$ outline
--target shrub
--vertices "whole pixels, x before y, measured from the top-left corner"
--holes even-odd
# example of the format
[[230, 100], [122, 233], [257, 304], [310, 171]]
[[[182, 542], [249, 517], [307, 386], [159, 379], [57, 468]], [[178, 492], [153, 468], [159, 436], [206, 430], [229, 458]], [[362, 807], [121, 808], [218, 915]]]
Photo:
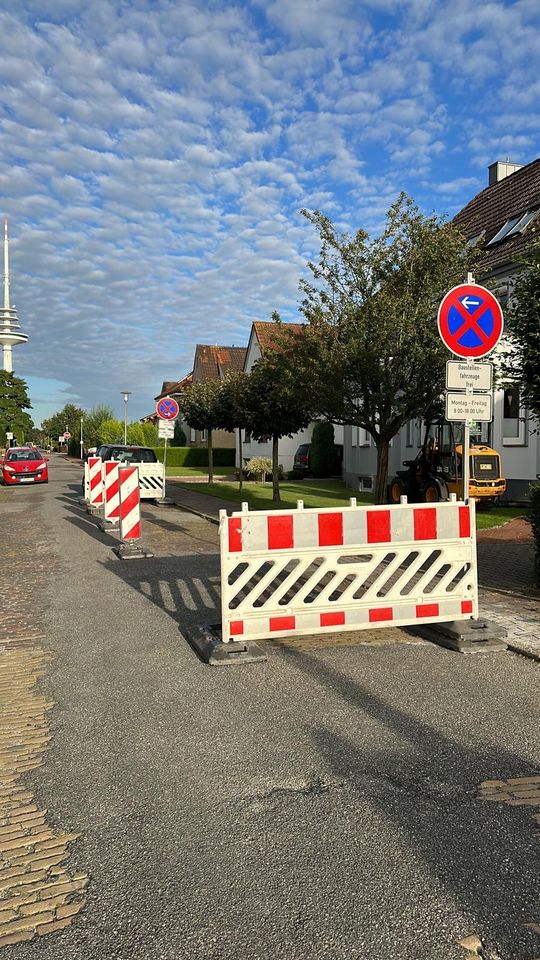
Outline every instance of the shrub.
[[534, 570], [535, 582], [540, 585], [540, 484], [535, 484], [530, 486], [530, 497], [529, 518], [531, 525], [534, 538], [535, 547]]
[[[167, 466], [190, 467], [208, 467], [208, 451], [207, 447], [195, 448], [197, 447], [174, 447], [168, 446], [167, 453]], [[213, 459], [214, 467], [234, 467], [235, 461], [235, 448], [213, 448]], [[164, 447], [153, 447], [157, 457], [162, 463], [164, 456]]]
[[249, 477], [253, 477], [258, 482], [266, 480], [266, 476], [272, 474], [272, 462], [270, 458], [262, 457], [252, 457], [245, 466], [245, 472]]
[[325, 421], [315, 423], [313, 430], [311, 441], [310, 456], [310, 470], [314, 477], [325, 477], [332, 476], [334, 470], [335, 462], [334, 428], [332, 424]]
[[298, 468], [294, 468], [287, 474], [287, 479], [291, 481], [296, 481], [303, 480], [305, 476], [305, 472]]

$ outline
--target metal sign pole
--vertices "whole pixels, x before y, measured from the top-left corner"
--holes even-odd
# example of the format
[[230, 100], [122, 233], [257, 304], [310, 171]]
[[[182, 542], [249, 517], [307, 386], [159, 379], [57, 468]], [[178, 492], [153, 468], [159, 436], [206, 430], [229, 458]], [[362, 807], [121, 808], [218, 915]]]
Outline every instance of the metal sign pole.
[[166, 474], [167, 452], [167, 436], [164, 439], [164, 468], [163, 491], [163, 498], [166, 499]]

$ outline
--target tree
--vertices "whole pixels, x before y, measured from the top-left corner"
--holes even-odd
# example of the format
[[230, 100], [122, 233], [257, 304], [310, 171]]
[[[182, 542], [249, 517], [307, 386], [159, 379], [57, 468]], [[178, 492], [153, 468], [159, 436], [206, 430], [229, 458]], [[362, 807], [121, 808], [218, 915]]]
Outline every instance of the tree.
[[332, 475], [334, 471], [336, 462], [336, 453], [334, 439], [334, 429], [333, 424], [326, 421], [316, 422], [314, 426], [311, 439], [310, 460], [310, 467], [312, 474], [316, 477], [328, 477]]
[[42, 429], [49, 437], [53, 444], [58, 442], [58, 438], [63, 435], [66, 430], [71, 433], [71, 439], [69, 443], [69, 448], [72, 453], [76, 453], [79, 447], [80, 439], [81, 419], [84, 415], [84, 411], [79, 407], [69, 402], [58, 412], [51, 417], [42, 421]]
[[11, 431], [18, 443], [22, 443], [30, 437], [33, 426], [33, 422], [30, 416], [26, 411], [32, 408], [28, 395], [26, 382], [12, 373], [4, 370], [0, 370], [0, 442], [5, 446], [9, 445], [5, 434]]
[[297, 376], [316, 398], [318, 413], [330, 421], [362, 427], [371, 435], [377, 447], [376, 502], [385, 502], [390, 441], [409, 420], [426, 416], [444, 390], [447, 352], [439, 338], [436, 319], [438, 304], [447, 290], [464, 280], [480, 252], [467, 246], [464, 238], [454, 226], [434, 216], [424, 217], [412, 200], [402, 193], [388, 212], [386, 224], [380, 235], [371, 240], [363, 229], [352, 236], [339, 234], [330, 220], [320, 212], [302, 211], [319, 232], [321, 245], [318, 263], [308, 263], [313, 279], [300, 284], [303, 295], [301, 309], [308, 323], [292, 359]]
[[[83, 430], [84, 439], [86, 447], [96, 447], [102, 442], [101, 431], [102, 424], [107, 421], [111, 421], [115, 420], [113, 408], [105, 405], [97, 405], [84, 415]], [[121, 440], [123, 440], [123, 427], [122, 429]]]
[[200, 431], [207, 431], [208, 461], [208, 467], [209, 471], [208, 482], [213, 484], [213, 461], [212, 432], [219, 426], [220, 416], [220, 397], [222, 385], [220, 380], [207, 380], [195, 383], [187, 390], [181, 401], [181, 406], [185, 420], [192, 429]]
[[522, 269], [516, 279], [508, 312], [507, 338], [511, 348], [501, 363], [503, 373], [519, 382], [522, 403], [529, 408], [536, 420], [540, 422], [540, 233], [537, 232], [534, 242], [521, 264]]
[[172, 443], [173, 446], [182, 447], [186, 446], [187, 438], [180, 419], [178, 418], [175, 422], [174, 431], [174, 435]]
[[124, 440], [124, 425], [122, 421], [112, 418], [101, 422], [97, 436], [97, 445], [102, 444], [122, 444]]
[[145, 435], [143, 426], [138, 420], [128, 424], [127, 431], [127, 443], [132, 445], [145, 446]]
[[247, 427], [256, 440], [263, 442], [272, 437], [272, 460], [273, 502], [280, 502], [278, 449], [280, 439], [285, 436], [291, 436], [308, 425], [313, 418], [312, 400], [309, 395], [309, 390], [299, 383], [294, 357], [297, 347], [297, 338], [292, 339], [280, 322], [277, 314], [272, 314], [276, 324], [275, 349], [269, 350], [256, 362], [249, 375], [247, 393]]
[[234, 373], [226, 375], [222, 383], [218, 416], [218, 426], [222, 429], [234, 433], [238, 428], [239, 442], [239, 489], [243, 490], [243, 465], [242, 428], [246, 428], [250, 418], [250, 402], [249, 379], [248, 375], [244, 373]]

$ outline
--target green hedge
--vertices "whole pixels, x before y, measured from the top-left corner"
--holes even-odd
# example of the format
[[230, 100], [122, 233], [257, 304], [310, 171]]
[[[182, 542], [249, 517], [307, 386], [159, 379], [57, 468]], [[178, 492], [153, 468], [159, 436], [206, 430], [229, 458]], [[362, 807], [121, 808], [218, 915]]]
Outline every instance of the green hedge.
[[[206, 447], [197, 448], [193, 447], [167, 447], [167, 466], [190, 467], [208, 467], [208, 451]], [[219, 467], [234, 467], [235, 463], [235, 449], [223, 448], [213, 448], [213, 460], [214, 468]], [[164, 447], [158, 447], [154, 449], [159, 460], [163, 463], [164, 451]]]
[[534, 574], [536, 583], [540, 585], [540, 484], [534, 484], [530, 486], [530, 495], [529, 518], [532, 528], [535, 546], [534, 567]]

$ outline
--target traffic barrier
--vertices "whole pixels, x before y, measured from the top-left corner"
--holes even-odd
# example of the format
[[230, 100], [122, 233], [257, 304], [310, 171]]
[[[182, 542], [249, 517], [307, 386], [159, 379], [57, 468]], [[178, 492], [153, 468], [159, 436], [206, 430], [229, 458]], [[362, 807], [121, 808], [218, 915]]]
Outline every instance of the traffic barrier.
[[122, 559], [145, 557], [153, 557], [152, 553], [141, 546], [139, 542], [141, 537], [141, 522], [140, 499], [139, 479], [137, 466], [128, 466], [122, 467], [117, 464], [118, 470], [119, 492], [119, 506], [118, 510], [120, 537], [121, 542], [113, 551]]
[[358, 506], [353, 498], [348, 507], [304, 510], [300, 500], [296, 510], [250, 512], [244, 503], [240, 513], [220, 512], [221, 591], [222, 595], [222, 639], [225, 643], [254, 640], [275, 635], [296, 635], [471, 619], [478, 616], [475, 516], [474, 504], [458, 503], [454, 495], [449, 503], [409, 505], [404, 497], [398, 506]]
[[98, 457], [88, 457], [88, 475], [89, 493], [88, 498], [89, 506], [95, 508], [100, 507], [103, 502], [102, 458]]
[[89, 501], [89, 472], [88, 463], [86, 460], [84, 463], [84, 469], [83, 498], [86, 503], [90, 502]]
[[104, 505], [104, 523], [117, 525], [119, 521], [119, 508], [120, 504], [119, 495], [119, 464], [114, 461], [106, 461], [103, 465]]

